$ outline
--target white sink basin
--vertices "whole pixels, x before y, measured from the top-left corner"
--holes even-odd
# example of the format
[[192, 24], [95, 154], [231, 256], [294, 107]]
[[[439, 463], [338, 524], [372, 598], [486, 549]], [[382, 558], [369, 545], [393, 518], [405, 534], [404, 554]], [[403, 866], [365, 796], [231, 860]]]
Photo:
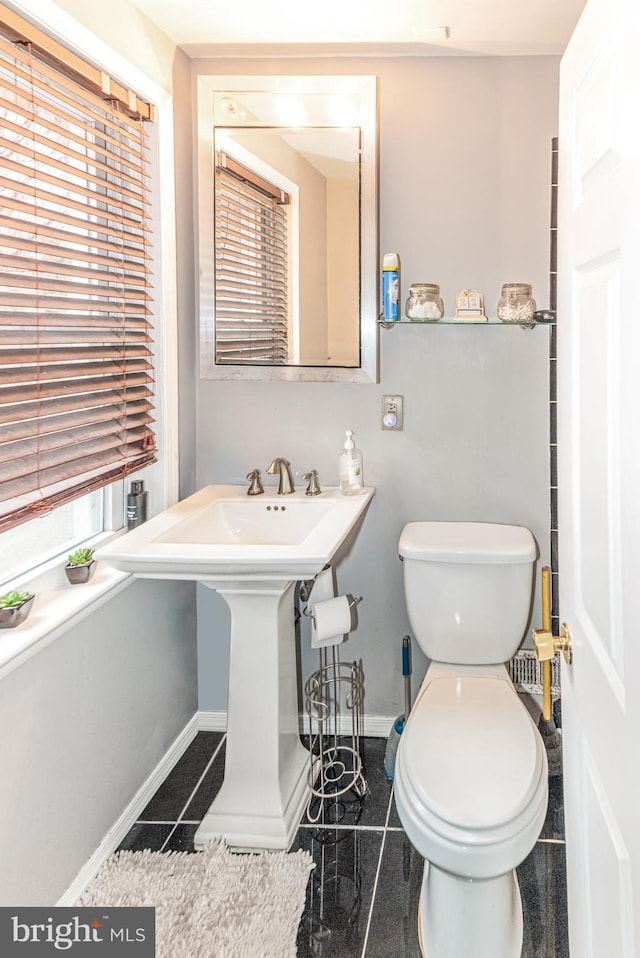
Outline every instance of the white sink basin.
[[333, 503], [329, 500], [285, 500], [272, 496], [262, 496], [240, 499], [218, 499], [194, 515], [180, 522], [166, 533], [156, 538], [157, 542], [212, 544], [236, 546], [257, 545], [298, 545], [304, 541], [332, 507]]
[[344, 496], [335, 488], [325, 490], [318, 496], [310, 497], [299, 491], [287, 496], [267, 493], [252, 497], [246, 496], [246, 486], [212, 485], [187, 498], [99, 551], [97, 558], [107, 561], [120, 569], [145, 577], [193, 579], [204, 581], [222, 576], [265, 576], [292, 579], [303, 579], [318, 573], [349, 536], [363, 514], [374, 492], [372, 487], [359, 496]]

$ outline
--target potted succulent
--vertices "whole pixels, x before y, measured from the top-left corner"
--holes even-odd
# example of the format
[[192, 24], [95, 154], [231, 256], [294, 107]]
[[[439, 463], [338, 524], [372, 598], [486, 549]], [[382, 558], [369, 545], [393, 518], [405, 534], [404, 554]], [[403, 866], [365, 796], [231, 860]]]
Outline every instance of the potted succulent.
[[69, 555], [65, 570], [68, 581], [72, 584], [86, 583], [91, 577], [95, 571], [96, 561], [93, 557], [95, 551], [90, 548], [80, 548]]
[[34, 594], [24, 591], [11, 591], [0, 596], [0, 628], [12, 628], [21, 624], [27, 617], [31, 609], [34, 598]]

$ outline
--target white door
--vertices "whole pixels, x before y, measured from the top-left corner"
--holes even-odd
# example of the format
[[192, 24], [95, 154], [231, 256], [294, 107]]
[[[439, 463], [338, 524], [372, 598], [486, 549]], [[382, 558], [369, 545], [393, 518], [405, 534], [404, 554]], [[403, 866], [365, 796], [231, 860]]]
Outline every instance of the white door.
[[559, 200], [558, 399], [560, 615], [572, 632], [575, 662], [562, 670], [570, 950], [572, 958], [638, 958], [640, 954], [640, 29], [640, 0], [590, 0], [566, 53], [561, 67]]

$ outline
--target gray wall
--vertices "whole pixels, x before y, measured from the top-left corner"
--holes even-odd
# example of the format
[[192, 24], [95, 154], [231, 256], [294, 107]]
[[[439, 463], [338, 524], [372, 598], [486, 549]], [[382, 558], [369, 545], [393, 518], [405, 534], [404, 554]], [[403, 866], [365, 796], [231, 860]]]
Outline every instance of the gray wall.
[[197, 278], [194, 256], [195, 237], [194, 224], [194, 183], [192, 157], [193, 119], [190, 108], [191, 90], [190, 62], [186, 55], [176, 49], [173, 64], [172, 87], [174, 98], [174, 108], [176, 224], [178, 341], [176, 345], [179, 382], [178, 438], [179, 444], [179, 499], [184, 498], [197, 490], [195, 470], [196, 454], [196, 389], [198, 362], [196, 347], [198, 337], [195, 323]]
[[[365, 596], [359, 608], [359, 626], [343, 649], [345, 657], [363, 660], [366, 687], [365, 714], [391, 717], [402, 711], [402, 685], [399, 672], [401, 636], [409, 631], [396, 546], [404, 522], [415, 519], [461, 519], [521, 523], [534, 531], [545, 563], [549, 561], [548, 329], [405, 326], [380, 333], [381, 381], [379, 385], [202, 381], [197, 384], [197, 485], [227, 481], [240, 482], [251, 467], [266, 468], [274, 454], [287, 455], [298, 474], [316, 466], [324, 484], [335, 484], [345, 428], [353, 428], [365, 458], [365, 477], [378, 488], [352, 552], [337, 569], [339, 590]], [[411, 282], [438, 282], [450, 314], [456, 290], [474, 286], [484, 293], [487, 310], [494, 315], [502, 282], [531, 282], [540, 307], [548, 304], [550, 141], [557, 131], [558, 58], [411, 58], [257, 61], [195, 60], [193, 73], [372, 73], [379, 77], [380, 185], [380, 252], [397, 251], [401, 255], [403, 300]], [[202, 709], [226, 709], [229, 617], [217, 594], [201, 588], [198, 599], [199, 703]], [[385, 392], [405, 397], [405, 430], [400, 433], [380, 431], [380, 401]], [[422, 678], [426, 661], [417, 651], [414, 657], [414, 685]], [[304, 672], [314, 668], [303, 631]]]
[[55, 905], [195, 712], [195, 613], [190, 588], [183, 583], [132, 581], [131, 585], [0, 681], [0, 763], [4, 782], [0, 794], [0, 905]]

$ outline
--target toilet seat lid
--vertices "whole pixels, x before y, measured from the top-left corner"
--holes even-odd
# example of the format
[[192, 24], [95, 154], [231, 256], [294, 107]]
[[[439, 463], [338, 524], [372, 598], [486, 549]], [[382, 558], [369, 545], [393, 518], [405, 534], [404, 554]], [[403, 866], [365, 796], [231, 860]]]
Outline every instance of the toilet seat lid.
[[512, 820], [528, 805], [539, 783], [543, 765], [542, 742], [528, 713], [510, 684], [498, 677], [448, 676], [434, 679], [417, 701], [402, 734], [403, 757], [414, 795], [435, 815], [444, 822], [465, 829], [495, 828]]

